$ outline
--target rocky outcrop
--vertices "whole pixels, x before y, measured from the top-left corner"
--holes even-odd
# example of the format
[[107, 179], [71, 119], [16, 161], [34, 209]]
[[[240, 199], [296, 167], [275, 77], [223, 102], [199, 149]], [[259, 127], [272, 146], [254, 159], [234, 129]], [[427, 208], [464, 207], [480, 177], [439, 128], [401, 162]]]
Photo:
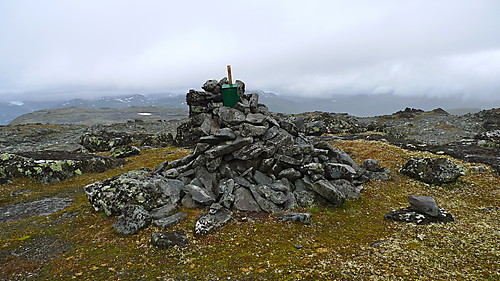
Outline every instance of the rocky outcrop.
[[401, 173], [426, 183], [439, 185], [456, 181], [460, 176], [465, 175], [466, 169], [445, 158], [413, 158], [403, 165], [403, 167], [398, 171]]
[[437, 222], [441, 222], [445, 223], [454, 221], [453, 216], [445, 210], [439, 207], [438, 206], [433, 198], [428, 196], [415, 196], [413, 195], [408, 197], [408, 202], [410, 203], [410, 207], [405, 208], [397, 210], [393, 210], [387, 213], [384, 217], [385, 219], [400, 222], [413, 223], [419, 225], [424, 225], [430, 223]]
[[48, 184], [61, 181], [72, 177], [86, 173], [91, 173], [102, 172], [112, 168], [117, 167], [123, 164], [122, 160], [94, 155], [76, 153], [72, 153], [61, 151], [43, 151], [41, 152], [27, 152], [15, 154], [5, 153], [0, 154], [0, 184], [5, 183], [11, 178], [19, 177], [36, 179], [42, 183]]
[[80, 143], [87, 151], [92, 152], [97, 152], [108, 151], [115, 147], [131, 144], [131, 135], [124, 133], [115, 133], [102, 131], [94, 134], [92, 133], [86, 133], [80, 137]]

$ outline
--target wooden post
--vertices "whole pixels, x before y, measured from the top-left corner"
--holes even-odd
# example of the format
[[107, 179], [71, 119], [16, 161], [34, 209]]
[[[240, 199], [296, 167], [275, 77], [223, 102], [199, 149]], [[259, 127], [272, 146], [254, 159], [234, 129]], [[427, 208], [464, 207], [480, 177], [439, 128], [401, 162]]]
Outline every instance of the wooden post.
[[231, 65], [227, 65], [228, 78], [229, 84], [232, 84], [232, 76], [231, 69]]

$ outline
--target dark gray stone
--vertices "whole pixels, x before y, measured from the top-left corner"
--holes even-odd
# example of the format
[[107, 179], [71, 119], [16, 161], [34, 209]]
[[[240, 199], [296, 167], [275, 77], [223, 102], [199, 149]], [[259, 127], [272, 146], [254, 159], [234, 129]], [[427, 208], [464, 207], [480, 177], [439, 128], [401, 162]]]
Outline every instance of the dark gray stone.
[[181, 202], [182, 206], [183, 206], [189, 209], [200, 209], [204, 207], [202, 204], [198, 203], [193, 200], [191, 195], [190, 194], [186, 194], [182, 199]]
[[147, 227], [151, 222], [151, 217], [147, 211], [141, 206], [137, 205], [126, 205], [122, 210], [121, 214], [113, 225], [113, 228], [120, 234], [129, 235], [137, 233], [141, 229]]
[[413, 210], [418, 212], [432, 216], [438, 216], [440, 213], [439, 208], [434, 198], [429, 196], [420, 196], [410, 195], [408, 198], [408, 202], [409, 202]]
[[217, 112], [220, 119], [224, 124], [231, 125], [236, 125], [244, 121], [245, 121], [246, 117], [245, 114], [238, 110], [234, 108], [226, 107], [220, 107]]
[[235, 199], [234, 203], [233, 208], [240, 211], [246, 211], [257, 212], [262, 211], [262, 210], [259, 205], [254, 198], [250, 190], [242, 187], [241, 188], [237, 188], [234, 192]]
[[362, 167], [368, 171], [373, 172], [383, 172], [384, 170], [384, 168], [380, 166], [380, 165], [377, 160], [373, 159], [365, 159], [362, 165]]
[[278, 220], [286, 221], [299, 222], [303, 223], [304, 224], [310, 224], [311, 222], [311, 220], [312, 214], [308, 212], [304, 213], [296, 212], [287, 212], [289, 213], [285, 213], [277, 217]]
[[250, 190], [255, 200], [263, 211], [270, 213], [280, 213], [282, 212], [280, 208], [274, 203], [269, 200], [265, 199], [261, 194], [257, 186], [251, 186]]
[[236, 135], [232, 129], [228, 128], [223, 128], [219, 130], [216, 130], [213, 134], [215, 137], [220, 138], [226, 140], [234, 140], [236, 137]]
[[240, 131], [242, 137], [258, 137], [262, 136], [267, 132], [268, 128], [268, 126], [259, 126], [246, 123], [242, 123], [244, 124], [241, 124]]
[[162, 233], [152, 233], [151, 236], [151, 243], [155, 246], [161, 248], [168, 248], [174, 246], [186, 247], [189, 245], [189, 241], [187, 237], [184, 232], [185, 231], [179, 230], [175, 231]]
[[361, 187], [363, 186], [356, 186], [351, 182], [347, 180], [343, 179], [338, 179], [340, 180], [331, 180], [330, 183], [339, 191], [343, 194], [346, 199], [357, 199], [360, 197], [360, 193], [363, 188]]
[[159, 228], [163, 230], [164, 230], [178, 223], [187, 217], [187, 214], [183, 212], [180, 212], [175, 214], [161, 219], [155, 220], [153, 222], [154, 225]]
[[73, 199], [69, 198], [51, 197], [35, 201], [18, 203], [13, 205], [4, 207], [0, 207], [0, 223], [3, 223], [17, 220], [37, 215], [45, 216], [61, 210], [65, 208], [73, 202]]
[[253, 142], [253, 138], [237, 138], [236, 140], [230, 141], [226, 143], [212, 148], [206, 151], [206, 155], [210, 158], [214, 158], [222, 156], [231, 153], [240, 149], [247, 145], [251, 144]]
[[265, 174], [258, 170], [255, 170], [253, 176], [254, 181], [259, 185], [268, 185], [272, 183], [273, 181], [269, 176]]
[[293, 192], [294, 196], [296, 199], [297, 204], [301, 207], [310, 207], [314, 204], [316, 196], [314, 192], [312, 191], [303, 190], [297, 191], [297, 190]]
[[286, 202], [288, 198], [287, 197], [284, 192], [273, 190], [270, 186], [264, 185], [262, 185], [257, 188], [260, 192], [260, 194], [263, 194], [264, 198], [278, 205], [282, 204]]
[[163, 206], [158, 208], [152, 209], [150, 212], [152, 219], [156, 220], [164, 218], [170, 215], [178, 206], [177, 204], [167, 204]]

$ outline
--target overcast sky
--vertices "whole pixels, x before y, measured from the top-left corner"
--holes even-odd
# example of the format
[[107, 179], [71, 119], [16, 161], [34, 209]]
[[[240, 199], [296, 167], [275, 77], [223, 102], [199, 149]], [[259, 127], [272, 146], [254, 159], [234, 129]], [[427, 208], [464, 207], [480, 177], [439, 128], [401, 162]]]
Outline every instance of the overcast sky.
[[408, 96], [458, 96], [468, 99], [500, 99], [500, 1], [465, 0], [325, 1], [279, 1], [267, 0], [237, 1], [85, 0], [0, 0], [0, 100], [25, 99], [30, 95], [67, 98], [88, 97], [121, 91], [137, 93], [178, 91], [185, 92], [191, 88], [199, 88], [206, 79], [225, 77], [227, 64], [233, 65], [233, 76], [244, 81], [249, 89], [262, 89], [290, 95], [323, 96], [334, 94], [370, 94], [391, 93]]

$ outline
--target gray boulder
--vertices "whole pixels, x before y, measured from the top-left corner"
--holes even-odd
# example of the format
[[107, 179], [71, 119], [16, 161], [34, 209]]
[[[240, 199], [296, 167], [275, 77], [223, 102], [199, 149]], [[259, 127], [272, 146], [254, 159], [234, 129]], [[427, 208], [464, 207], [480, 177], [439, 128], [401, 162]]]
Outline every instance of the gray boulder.
[[113, 228], [120, 234], [129, 235], [137, 233], [141, 229], [147, 227], [151, 222], [151, 217], [147, 211], [141, 206], [137, 205], [126, 205], [122, 210], [121, 214], [113, 225]]
[[334, 186], [333, 184], [326, 180], [318, 180], [318, 181], [311, 185], [310, 184], [311, 189], [319, 194], [326, 199], [332, 204], [335, 206], [340, 206], [344, 204], [346, 198], [344, 194], [340, 191], [338, 190], [337, 186]]
[[84, 187], [85, 194], [96, 211], [103, 212], [107, 215], [115, 214], [119, 214], [124, 207], [130, 204], [143, 206], [147, 210], [151, 210], [169, 204], [179, 204], [181, 188], [182, 183], [177, 180], [167, 179], [161, 176], [152, 174], [146, 170], [137, 170], [125, 173], [121, 175], [88, 185]]
[[398, 172], [413, 178], [426, 183], [439, 185], [442, 184], [455, 182], [459, 177], [465, 174], [466, 169], [445, 158], [411, 158]]
[[438, 216], [440, 213], [439, 208], [434, 198], [429, 196], [420, 196], [410, 195], [408, 198], [408, 202], [409, 202], [413, 210], [417, 211], [418, 212], [432, 216]]

